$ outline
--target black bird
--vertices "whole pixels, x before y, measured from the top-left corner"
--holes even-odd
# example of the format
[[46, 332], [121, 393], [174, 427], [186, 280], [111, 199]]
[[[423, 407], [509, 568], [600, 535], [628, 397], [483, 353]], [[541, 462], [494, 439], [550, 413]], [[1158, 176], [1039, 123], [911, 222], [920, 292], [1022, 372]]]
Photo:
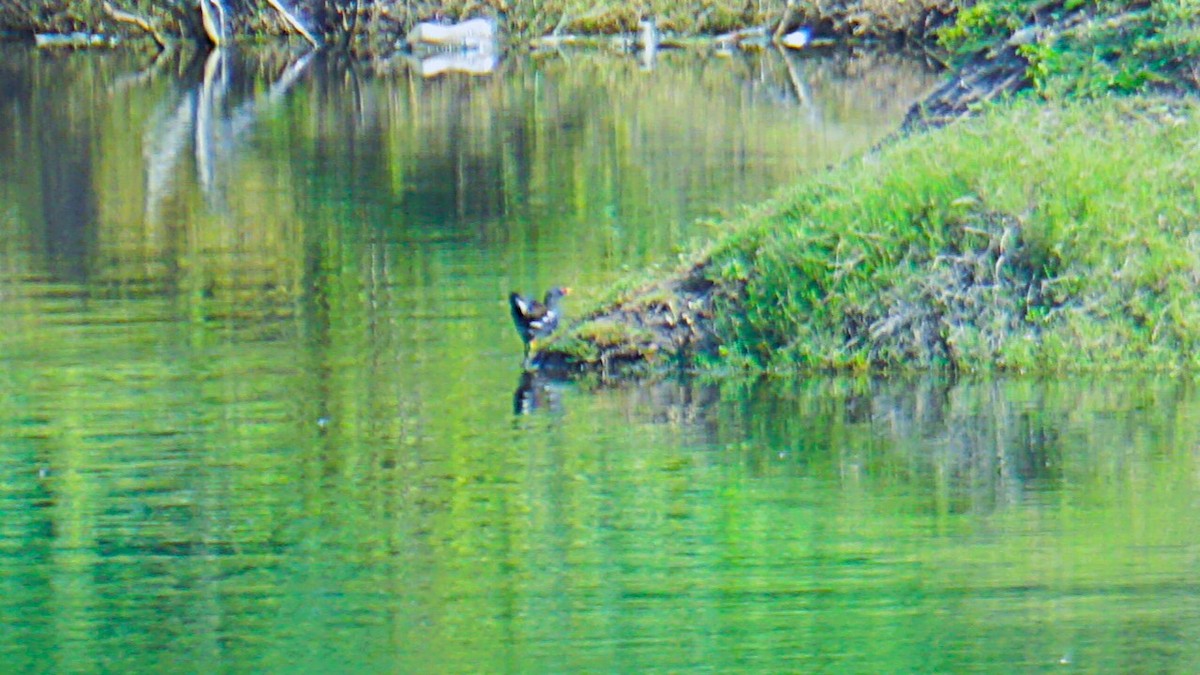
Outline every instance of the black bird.
[[561, 316], [560, 303], [563, 297], [570, 294], [570, 289], [565, 287], [555, 287], [546, 292], [544, 303], [531, 298], [526, 298], [515, 292], [510, 293], [509, 301], [514, 324], [524, 343], [525, 364], [528, 365], [531, 346], [536, 339], [549, 336], [557, 327]]

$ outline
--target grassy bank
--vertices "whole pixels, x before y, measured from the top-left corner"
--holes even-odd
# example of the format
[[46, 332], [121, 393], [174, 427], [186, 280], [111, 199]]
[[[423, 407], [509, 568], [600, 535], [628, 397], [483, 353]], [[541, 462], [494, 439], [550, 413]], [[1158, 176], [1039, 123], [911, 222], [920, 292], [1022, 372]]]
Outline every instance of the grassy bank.
[[[807, 180], [747, 217], [682, 272], [614, 299], [565, 336], [541, 360], [549, 366], [583, 369], [664, 362], [759, 369], [888, 370], [943, 368], [976, 371], [1003, 369], [1024, 371], [1189, 368], [1200, 364], [1195, 352], [1200, 336], [1200, 217], [1200, 106], [1187, 95], [1198, 90], [1194, 56], [1200, 53], [1200, 6], [1189, 0], [999, 0], [964, 4], [954, 24], [940, 33], [958, 68], [946, 84], [915, 109], [909, 133], [860, 160]], [[939, 130], [920, 123], [958, 120], [976, 117]]]
[[685, 276], [691, 299], [660, 284], [622, 299], [623, 316], [640, 316], [629, 328], [610, 311], [599, 312], [559, 343], [567, 361], [662, 361], [674, 352], [655, 342], [644, 316], [681, 304], [692, 308], [692, 317], [676, 311], [666, 324], [700, 323], [687, 358], [689, 365], [762, 369], [897, 370], [931, 368], [1027, 371], [1184, 368], [1199, 365], [1200, 319], [1200, 107], [1193, 103], [1150, 99], [1016, 105], [955, 126], [911, 135], [874, 154], [809, 180], [730, 227], [736, 232], [716, 245]]
[[1200, 334], [1200, 142], [1198, 107], [1140, 100], [1017, 106], [956, 127], [907, 138], [885, 151], [799, 186], [711, 253], [711, 277], [727, 291], [714, 307], [715, 332], [722, 345], [719, 361], [759, 367], [888, 368], [943, 366], [974, 370], [997, 368], [1024, 370], [1135, 368], [1171, 368], [1195, 365]]

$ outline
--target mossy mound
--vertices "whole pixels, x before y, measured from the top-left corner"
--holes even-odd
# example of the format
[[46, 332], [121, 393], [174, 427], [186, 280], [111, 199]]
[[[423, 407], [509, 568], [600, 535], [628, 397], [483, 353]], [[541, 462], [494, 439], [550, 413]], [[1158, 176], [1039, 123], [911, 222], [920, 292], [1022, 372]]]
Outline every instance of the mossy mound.
[[646, 286], [575, 324], [552, 342], [550, 347], [537, 354], [534, 364], [544, 371], [567, 373], [580, 370], [625, 371], [634, 368], [660, 367], [671, 364], [686, 366], [698, 358], [715, 354], [719, 343], [713, 332], [713, 307], [719, 287], [706, 276], [710, 270], [705, 265], [696, 265], [673, 278]]

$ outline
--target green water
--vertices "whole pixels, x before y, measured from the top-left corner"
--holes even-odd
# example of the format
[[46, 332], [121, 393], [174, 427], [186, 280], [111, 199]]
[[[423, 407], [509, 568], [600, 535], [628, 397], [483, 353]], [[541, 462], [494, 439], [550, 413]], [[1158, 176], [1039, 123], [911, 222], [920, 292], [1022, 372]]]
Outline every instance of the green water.
[[507, 318], [506, 292], [573, 285], [568, 312], [641, 266], [663, 263], [721, 230], [719, 217], [799, 176], [862, 151], [890, 131], [933, 76], [903, 59], [879, 56], [704, 58], [665, 52], [650, 71], [631, 58], [577, 54], [507, 59], [492, 76], [420, 79], [402, 62], [356, 65], [270, 53], [213, 59], [116, 53], [66, 54], [0, 49], [0, 660], [3, 672], [923, 672], [1079, 670], [1193, 672], [1200, 668], [1200, 454], [1200, 398], [1190, 381], [1135, 379], [970, 382], [803, 379], [603, 385], [521, 380], [521, 345]]

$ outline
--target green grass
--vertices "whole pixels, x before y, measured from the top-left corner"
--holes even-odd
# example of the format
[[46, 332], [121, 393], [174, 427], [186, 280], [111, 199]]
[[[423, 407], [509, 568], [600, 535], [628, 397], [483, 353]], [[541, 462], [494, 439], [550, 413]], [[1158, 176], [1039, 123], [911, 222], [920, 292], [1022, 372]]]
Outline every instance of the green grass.
[[1127, 99], [1082, 103], [1022, 104], [949, 128], [910, 136], [879, 152], [800, 185], [714, 248], [711, 275], [732, 292], [718, 309], [717, 330], [724, 343], [719, 364], [760, 368], [871, 369], [950, 368], [966, 370], [1007, 369], [1025, 371], [1186, 368], [1197, 365], [1196, 347], [1200, 336], [1200, 108], [1193, 104]]
[[953, 23], [939, 29], [940, 44], [963, 62], [991, 52], [1020, 30], [1024, 35], [1016, 51], [1029, 63], [1026, 72], [1036, 92], [1049, 99], [1110, 92], [1135, 93], [1158, 89], [1195, 92], [1200, 84], [1193, 64], [1200, 53], [1200, 0], [982, 0], [961, 8]]

